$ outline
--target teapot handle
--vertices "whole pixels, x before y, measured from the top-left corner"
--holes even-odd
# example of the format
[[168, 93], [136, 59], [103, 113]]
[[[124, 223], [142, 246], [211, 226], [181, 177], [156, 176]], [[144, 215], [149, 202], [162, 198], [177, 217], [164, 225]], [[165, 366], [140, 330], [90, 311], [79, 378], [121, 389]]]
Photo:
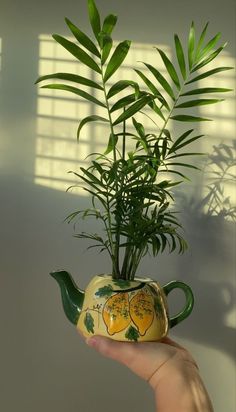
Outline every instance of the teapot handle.
[[172, 281], [170, 282], [164, 286], [162, 288], [166, 296], [174, 289], [177, 288], [182, 289], [185, 295], [186, 301], [185, 305], [182, 311], [175, 316], [171, 317], [170, 316], [169, 322], [170, 329], [182, 321], [190, 315], [192, 311], [194, 304], [194, 298], [193, 293], [190, 287], [186, 284], [182, 282], [178, 281]]

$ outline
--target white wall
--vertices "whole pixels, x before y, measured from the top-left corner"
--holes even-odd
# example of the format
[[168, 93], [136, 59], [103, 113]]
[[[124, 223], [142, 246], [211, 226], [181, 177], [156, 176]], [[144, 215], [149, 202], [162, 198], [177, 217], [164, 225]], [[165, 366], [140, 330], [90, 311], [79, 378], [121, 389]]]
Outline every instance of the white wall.
[[[35, 183], [35, 169], [37, 141], [37, 89], [33, 84], [38, 75], [39, 46], [38, 35], [55, 33], [66, 34], [64, 16], [71, 17], [84, 31], [87, 27], [86, 4], [81, 0], [64, 2], [52, 0], [34, 2], [27, 0], [0, 0], [0, 36], [2, 40], [0, 100], [1, 104], [0, 157], [1, 183], [0, 193], [1, 223], [1, 277], [0, 300], [1, 325], [0, 352], [0, 393], [0, 409], [5, 412], [55, 411], [59, 412], [94, 411], [127, 411], [133, 408], [137, 411], [154, 411], [154, 401], [152, 393], [146, 384], [119, 365], [100, 357], [85, 345], [74, 329], [65, 319], [59, 299], [59, 291], [53, 280], [48, 276], [48, 272], [57, 268], [66, 268], [74, 275], [80, 286], [84, 288], [93, 274], [109, 270], [109, 262], [105, 256], [98, 256], [93, 252], [84, 252], [85, 245], [72, 238], [72, 228], [62, 223], [65, 216], [71, 211], [87, 202], [87, 199]], [[199, 363], [203, 378], [213, 400], [215, 412], [232, 412], [236, 411], [235, 388], [235, 330], [236, 326], [235, 301], [235, 224], [218, 218], [207, 217], [187, 205], [183, 214], [187, 238], [191, 247], [184, 257], [166, 254], [155, 260], [146, 258], [139, 272], [150, 274], [163, 284], [172, 279], [178, 278], [190, 284], [195, 292], [196, 304], [192, 316], [181, 325], [177, 326], [172, 335], [190, 349]], [[222, 38], [229, 41], [226, 60], [235, 62], [235, 6], [234, 0], [217, 1], [209, 0], [194, 2], [185, 0], [160, 2], [152, 0], [140, 1], [97, 0], [102, 12], [116, 12], [120, 18], [116, 32], [118, 40], [128, 38], [140, 43], [173, 45], [172, 36], [175, 31], [183, 37], [193, 19], [200, 28], [209, 20], [211, 34], [222, 31]], [[210, 151], [213, 145], [223, 141], [228, 145], [236, 137], [232, 93], [225, 111], [221, 109], [213, 113], [217, 127], [204, 130], [210, 135], [200, 149]], [[200, 201], [202, 191], [201, 181], [204, 177], [200, 174], [196, 180], [196, 192]], [[179, 297], [177, 292], [171, 303], [172, 310], [178, 306]], [[232, 87], [231, 73], [223, 86]]]

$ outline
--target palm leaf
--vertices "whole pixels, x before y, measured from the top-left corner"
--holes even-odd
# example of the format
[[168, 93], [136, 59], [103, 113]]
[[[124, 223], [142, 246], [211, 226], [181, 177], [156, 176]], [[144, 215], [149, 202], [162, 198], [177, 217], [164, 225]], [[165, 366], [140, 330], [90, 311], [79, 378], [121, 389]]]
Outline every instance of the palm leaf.
[[100, 175], [104, 174], [104, 169], [101, 165], [101, 164], [96, 161], [92, 161], [93, 166], [100, 174]]
[[60, 44], [69, 52], [80, 61], [93, 70], [101, 74], [101, 70], [95, 61], [81, 48], [72, 42], [59, 35], [55, 34], [52, 37]]
[[167, 143], [168, 145], [167, 139], [164, 139], [162, 145], [162, 151], [161, 149], [162, 156], [163, 161], [165, 158], [166, 153], [167, 149]]
[[119, 100], [111, 107], [110, 111], [111, 113], [128, 105], [136, 100], [135, 97], [135, 93], [128, 95], [124, 97]]
[[157, 236], [153, 236], [151, 240], [152, 250], [153, 256], [157, 256], [160, 249], [161, 245], [159, 238]]
[[195, 42], [195, 33], [194, 22], [192, 22], [189, 34], [188, 43], [188, 58], [189, 68], [191, 71], [194, 62], [194, 58]]
[[142, 109], [145, 105], [149, 103], [152, 98], [149, 96], [143, 96], [126, 110], [117, 118], [113, 124], [114, 125], [116, 125], [126, 120]]
[[180, 84], [178, 76], [176, 71], [173, 65], [166, 55], [161, 49], [157, 48], [156, 48], [158, 51], [168, 72], [171, 78], [178, 89], [180, 90]]
[[184, 54], [182, 45], [179, 38], [177, 34], [176, 33], [174, 37], [175, 41], [175, 45], [176, 53], [180, 69], [183, 79], [186, 80], [186, 67]]
[[135, 118], [133, 118], [132, 121], [135, 128], [141, 138], [145, 138], [146, 137], [145, 134], [145, 130], [143, 125], [135, 120]]
[[126, 88], [130, 86], [134, 88], [135, 90], [135, 92], [136, 96], [139, 92], [139, 87], [138, 83], [131, 80], [121, 80], [117, 82], [109, 89], [107, 96], [108, 100], [109, 99]]
[[200, 69], [204, 66], [206, 65], [216, 58], [220, 52], [224, 49], [227, 44], [226, 42], [224, 45], [219, 48], [211, 54], [205, 59], [191, 70], [191, 74], [192, 73]]
[[203, 59], [214, 47], [216, 43], [217, 43], [221, 36], [221, 33], [219, 32], [210, 40], [204, 48], [200, 51], [199, 52], [197, 57], [199, 61], [200, 60]]
[[106, 108], [106, 105], [101, 102], [93, 96], [84, 91], [85, 90], [80, 89], [70, 86], [63, 84], [50, 84], [40, 87], [43, 88], [52, 89], [68, 91], [80, 96], [91, 102], [96, 104], [102, 107]]
[[220, 68], [213, 69], [199, 75], [195, 77], [187, 82], [185, 83], [188, 84], [189, 84], [200, 80], [204, 78], [208, 77], [212, 75], [220, 72], [230, 70], [234, 68], [232, 67], [218, 67]]
[[194, 169], [197, 170], [201, 170], [196, 166], [192, 165], [178, 162], [173, 162], [169, 163], [166, 163], [167, 168], [168, 166], [172, 166], [183, 167]]
[[96, 115], [93, 115], [86, 117], [80, 122], [77, 132], [77, 140], [79, 140], [80, 132], [83, 126], [88, 123], [90, 122], [99, 121], [105, 122], [109, 122], [109, 120], [100, 116]]
[[109, 14], [104, 20], [104, 22], [102, 28], [102, 32], [109, 34], [112, 32], [116, 24], [117, 20], [117, 16], [112, 14]]
[[198, 42], [195, 55], [195, 61], [198, 62], [199, 60], [199, 56], [201, 52], [203, 43], [205, 39], [206, 34], [209, 23], [210, 22], [207, 22], [200, 36], [199, 42]]
[[36, 84], [40, 82], [45, 80], [52, 79], [65, 80], [88, 86], [94, 88], [101, 90], [103, 90], [102, 86], [95, 82], [82, 76], [76, 75], [77, 74], [63, 73], [53, 73], [55, 74], [51, 74], [39, 77], [35, 83]]
[[190, 181], [190, 180], [187, 176], [180, 172], [176, 170], [164, 169], [165, 170], [160, 169], [159, 172], [164, 173], [172, 173], [182, 177], [184, 179], [188, 181]]
[[[86, 178], [86, 183], [88, 183], [92, 186], [97, 189], [97, 185], [100, 186], [102, 186], [101, 181], [92, 173], [88, 170], [83, 167], [80, 167], [80, 169], [85, 175], [85, 176], [80, 174], [81, 173], [72, 172], [74, 175], [84, 180], [84, 182]], [[85, 177], [86, 175], [88, 177]]]
[[178, 114], [180, 115], [174, 115], [169, 118], [177, 121], [186, 122], [194, 122], [207, 121], [211, 121], [211, 119], [204, 118], [195, 116], [186, 115]]
[[177, 237], [179, 244], [179, 255], [180, 253], [182, 254], [188, 249], [188, 245], [186, 241], [180, 236], [177, 233]]
[[106, 82], [115, 72], [120, 66], [125, 58], [129, 50], [131, 43], [130, 41], [126, 40], [120, 43], [119, 43], [114, 52], [107, 66], [104, 77], [104, 82]]
[[173, 234], [169, 234], [170, 237], [172, 242], [172, 247], [170, 249], [170, 253], [172, 253], [176, 248], [176, 243], [175, 238]]
[[161, 102], [168, 111], [170, 111], [170, 107], [167, 102], [165, 98], [163, 96], [155, 86], [143, 73], [138, 70], [135, 69], [135, 70], [140, 77], [141, 77], [144, 82], [149, 88], [157, 99]]
[[112, 48], [113, 44], [112, 38], [106, 34], [104, 35], [102, 35], [102, 42], [101, 40], [102, 46], [102, 57], [101, 62], [103, 66], [109, 56], [110, 52]]
[[90, 38], [77, 27], [67, 18], [65, 18], [66, 23], [70, 30], [74, 36], [82, 46], [83, 46], [89, 51], [95, 55], [100, 58], [100, 53], [97, 48], [95, 44], [92, 42]]
[[141, 78], [148, 87], [152, 93], [156, 96], [160, 95], [159, 94], [159, 92], [155, 86], [140, 70], [136, 69], [133, 70], [141, 77]]
[[172, 88], [162, 74], [154, 67], [150, 64], [144, 63], [145, 66], [149, 69], [156, 79], [160, 84], [166, 92], [172, 99], [173, 100], [175, 100], [175, 96]]
[[112, 151], [113, 151], [116, 146], [118, 140], [118, 136], [114, 134], [111, 133], [109, 139], [107, 147], [104, 153], [104, 155], [106, 155], [110, 153]]
[[[206, 154], [207, 153], [195, 152], [189, 152], [185, 153], [180, 153], [169, 157], [168, 155], [167, 160], [176, 158], [180, 157], [193, 156], [205, 156]], [[184, 146], [189, 143], [187, 141], [186, 144], [182, 145]], [[194, 140], [196, 140], [195, 138]]]
[[[94, 184], [94, 186], [93, 186], [90, 181], [83, 177], [81, 177], [83, 180], [91, 186], [95, 188], [95, 191], [92, 191], [92, 190], [88, 188], [83, 186], [83, 190], [91, 194], [93, 197], [98, 199], [104, 207], [105, 210], [107, 210], [107, 204], [106, 202], [100, 194], [101, 193]], [[104, 197], [106, 198], [107, 193], [103, 193]]]
[[152, 101], [149, 103], [148, 102], [149, 107], [151, 107], [153, 111], [159, 115], [165, 122], [166, 120], [161, 110], [157, 105], [154, 100]]
[[100, 16], [94, 0], [88, 0], [88, 8], [89, 18], [93, 32], [98, 42], [99, 42], [99, 34], [101, 31], [101, 27]]
[[228, 92], [232, 91], [232, 89], [222, 88], [213, 87], [209, 87], [207, 88], [200, 88], [191, 90], [187, 92], [181, 94], [180, 96], [187, 96], [199, 94], [212, 93], [221, 93]]
[[169, 151], [168, 154], [170, 154], [176, 151], [177, 150], [181, 149], [182, 147], [186, 146], [204, 136], [203, 134], [199, 135], [193, 137], [188, 140], [185, 140], [191, 133], [194, 129], [191, 129], [186, 132], [177, 139], [172, 146]]
[[161, 246], [161, 252], [163, 253], [166, 247], [167, 241], [167, 239], [165, 235], [163, 234], [159, 234], [159, 237], [160, 235], [162, 245]]
[[180, 104], [174, 107], [177, 108], [186, 108], [198, 106], [213, 104], [223, 101], [225, 100], [223, 99], [200, 99], [196, 100], [190, 100]]

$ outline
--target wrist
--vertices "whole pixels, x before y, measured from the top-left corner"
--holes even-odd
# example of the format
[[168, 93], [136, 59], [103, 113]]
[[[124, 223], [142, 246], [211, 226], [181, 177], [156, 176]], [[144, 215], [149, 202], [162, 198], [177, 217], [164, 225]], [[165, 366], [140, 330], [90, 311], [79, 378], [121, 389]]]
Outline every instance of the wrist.
[[208, 394], [199, 374], [198, 368], [192, 362], [174, 359], [170, 359], [166, 364], [161, 366], [159, 370], [152, 376], [149, 382], [155, 393], [156, 404], [159, 412], [170, 412], [168, 411], [177, 412], [213, 412], [213, 408]]

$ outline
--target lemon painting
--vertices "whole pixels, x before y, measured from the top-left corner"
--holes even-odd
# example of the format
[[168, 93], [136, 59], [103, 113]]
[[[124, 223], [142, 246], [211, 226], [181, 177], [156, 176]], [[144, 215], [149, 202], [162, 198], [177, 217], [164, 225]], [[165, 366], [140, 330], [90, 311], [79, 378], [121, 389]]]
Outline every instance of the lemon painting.
[[158, 340], [167, 335], [168, 329], [168, 317], [165, 297], [161, 289], [157, 283], [140, 278], [140, 281], [111, 281], [110, 277], [98, 275], [93, 282], [88, 286], [89, 290], [86, 294], [82, 312], [81, 312], [77, 326], [86, 337], [92, 334], [98, 334], [122, 341], [131, 341]]

